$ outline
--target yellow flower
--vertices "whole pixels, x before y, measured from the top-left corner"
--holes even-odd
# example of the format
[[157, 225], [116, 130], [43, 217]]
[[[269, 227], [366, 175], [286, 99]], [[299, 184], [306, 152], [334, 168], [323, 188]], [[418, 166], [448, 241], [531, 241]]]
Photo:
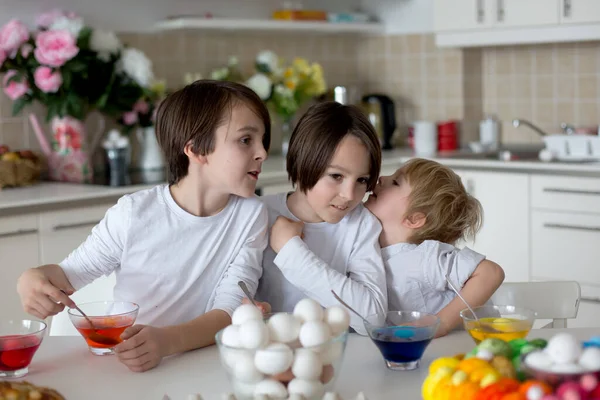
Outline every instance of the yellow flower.
[[295, 90], [297, 85], [297, 82], [293, 79], [286, 79], [284, 82], [284, 84], [287, 88], [291, 90]]
[[286, 68], [284, 74], [284, 78], [289, 79], [293, 77], [294, 75], [294, 71], [291, 67], [287, 67], [289, 68]]

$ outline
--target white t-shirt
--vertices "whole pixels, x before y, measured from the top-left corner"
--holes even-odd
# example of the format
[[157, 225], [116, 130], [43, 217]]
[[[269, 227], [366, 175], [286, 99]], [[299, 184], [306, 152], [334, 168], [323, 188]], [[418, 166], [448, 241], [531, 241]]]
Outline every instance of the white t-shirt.
[[[322, 223], [306, 223], [303, 230], [304, 238], [294, 237], [276, 254], [269, 246], [265, 251], [263, 263], [263, 272], [256, 298], [270, 303], [274, 312], [291, 312], [298, 301], [306, 297], [312, 298], [325, 307], [341, 304], [331, 294], [332, 289], [352, 307], [364, 316], [387, 311], [387, 299], [385, 273], [378, 243], [381, 226], [379, 222], [363, 205], [361, 203], [337, 224]], [[269, 207], [269, 228], [280, 215], [294, 220], [298, 220], [287, 207], [287, 192], [262, 197], [263, 202]], [[351, 327], [360, 333], [365, 333], [363, 321], [351, 314]]]
[[409, 310], [425, 312], [436, 314], [453, 300], [456, 295], [448, 285], [445, 278], [449, 268], [450, 272], [449, 278], [456, 289], [460, 290], [476, 268], [486, 257], [466, 247], [461, 249], [442, 242], [427, 240], [419, 245], [404, 243], [395, 244], [382, 249], [382, 255], [386, 269], [389, 301], [389, 307], [391, 311], [402, 310]]
[[242, 198], [232, 195], [224, 209], [214, 216], [196, 217], [179, 207], [172, 196], [168, 185], [160, 185], [153, 188], [122, 197], [115, 206], [109, 209], [101, 222], [94, 227], [89, 237], [60, 264], [74, 288], [79, 289], [102, 275], [116, 274], [114, 300], [136, 302], [140, 307], [137, 323], [164, 326], [187, 322], [213, 309], [221, 309], [231, 314], [245, 296], [236, 283], [243, 280], [253, 294], [256, 290], [262, 271], [263, 252], [268, 243], [267, 229], [268, 215], [266, 208], [258, 198]]

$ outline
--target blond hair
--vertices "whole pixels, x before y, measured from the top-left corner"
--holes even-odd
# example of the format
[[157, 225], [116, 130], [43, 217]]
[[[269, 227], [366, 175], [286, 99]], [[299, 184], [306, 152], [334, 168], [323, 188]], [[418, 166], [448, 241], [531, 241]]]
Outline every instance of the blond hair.
[[483, 212], [480, 202], [467, 192], [459, 176], [449, 168], [434, 161], [416, 158], [408, 161], [400, 168], [400, 172], [412, 189], [409, 198], [409, 203], [406, 218], [421, 212], [426, 218], [424, 225], [417, 229], [409, 241], [415, 244], [419, 244], [426, 240], [435, 240], [454, 245], [460, 239], [474, 239], [483, 222]]

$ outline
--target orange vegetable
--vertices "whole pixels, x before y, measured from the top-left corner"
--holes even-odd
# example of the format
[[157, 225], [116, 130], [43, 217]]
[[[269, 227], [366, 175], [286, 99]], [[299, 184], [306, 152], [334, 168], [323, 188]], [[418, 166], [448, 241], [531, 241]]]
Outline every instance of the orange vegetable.
[[533, 380], [528, 380], [524, 382], [523, 382], [520, 387], [518, 392], [526, 396], [529, 389], [534, 386], [537, 386], [541, 388], [544, 394], [552, 394], [553, 390], [552, 387], [545, 383], [545, 382]]
[[502, 378], [497, 382], [486, 387], [479, 391], [475, 397], [475, 400], [503, 400], [503, 396], [507, 394], [518, 391], [520, 384], [517, 380], [509, 378]]
[[500, 399], [504, 400], [527, 400], [526, 395], [523, 394], [518, 392], [511, 392], [513, 393], [506, 394]]

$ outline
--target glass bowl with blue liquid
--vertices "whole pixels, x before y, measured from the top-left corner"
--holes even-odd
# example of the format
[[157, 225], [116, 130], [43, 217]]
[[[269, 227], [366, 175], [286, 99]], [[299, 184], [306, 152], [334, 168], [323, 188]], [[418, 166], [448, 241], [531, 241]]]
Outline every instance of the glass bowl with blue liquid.
[[384, 314], [377, 314], [366, 317], [365, 327], [371, 339], [379, 349], [385, 361], [387, 367], [392, 370], [412, 370], [418, 368], [421, 359], [427, 347], [435, 335], [440, 324], [440, 319], [435, 315], [423, 312], [413, 311], [391, 311]]

